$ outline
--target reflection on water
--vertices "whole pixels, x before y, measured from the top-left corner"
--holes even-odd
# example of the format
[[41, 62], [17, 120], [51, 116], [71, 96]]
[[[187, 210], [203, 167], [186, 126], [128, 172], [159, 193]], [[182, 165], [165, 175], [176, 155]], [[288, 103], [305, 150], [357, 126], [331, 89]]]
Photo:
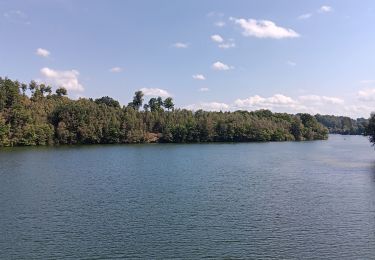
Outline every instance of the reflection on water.
[[375, 152], [364, 136], [334, 136], [327, 141], [305, 142], [173, 145], [131, 145], [4, 149], [0, 151], [0, 259], [92, 259], [131, 258], [154, 259], [174, 258], [283, 259], [373, 259], [375, 252]]

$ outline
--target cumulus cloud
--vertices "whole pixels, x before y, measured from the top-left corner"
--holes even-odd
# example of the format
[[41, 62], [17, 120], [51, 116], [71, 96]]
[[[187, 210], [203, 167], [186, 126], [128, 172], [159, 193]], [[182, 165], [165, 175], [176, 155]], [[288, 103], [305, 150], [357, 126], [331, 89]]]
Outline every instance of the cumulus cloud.
[[201, 109], [207, 111], [227, 111], [231, 108], [230, 107], [228, 104], [217, 102], [201, 102], [203, 103], [193, 104], [189, 105], [184, 108], [186, 109], [195, 111]]
[[319, 12], [322, 13], [332, 12], [333, 10], [331, 6], [324, 5], [319, 8]]
[[308, 19], [312, 17], [312, 13], [305, 13], [307, 14], [303, 14], [299, 16], [298, 15], [298, 19], [305, 20], [303, 19]]
[[217, 34], [211, 36], [211, 40], [217, 43], [218, 43], [218, 47], [224, 49], [234, 48], [236, 46], [234, 40], [235, 39], [228, 39], [226, 42], [223, 37]]
[[346, 106], [340, 111], [340, 115], [345, 114], [353, 118], [364, 117], [364, 118], [368, 118], [370, 115], [370, 114], [374, 112], [374, 107], [370, 105], [362, 104], [355, 104], [353, 105]]
[[40, 70], [41, 74], [44, 76], [44, 80], [49, 84], [55, 85], [55, 86], [59, 87], [63, 87], [67, 89], [68, 90], [80, 92], [84, 91], [84, 87], [80, 84], [78, 78], [80, 73], [76, 70], [71, 70], [61, 71], [55, 70], [45, 67]]
[[359, 100], [364, 101], [375, 101], [375, 89], [373, 88], [369, 88], [367, 89], [361, 90], [358, 92], [358, 96]]
[[50, 51], [47, 50], [42, 48], [38, 48], [36, 51], [36, 53], [38, 56], [47, 57], [50, 55]]
[[211, 40], [218, 43], [222, 43], [224, 40], [220, 35], [216, 34], [211, 36]]
[[288, 63], [286, 64], [293, 67], [297, 65], [297, 63], [293, 61], [289, 60], [285, 63]]
[[301, 96], [298, 98], [302, 101], [312, 101], [316, 103], [324, 103], [339, 104], [343, 104], [344, 102], [344, 100], [340, 98], [334, 97], [323, 96], [313, 95], [304, 95], [306, 96]]
[[258, 95], [252, 96], [248, 98], [242, 99], [237, 99], [234, 103], [236, 107], [240, 108], [261, 109], [259, 108], [266, 109], [270, 109], [283, 107], [292, 108], [300, 108], [304, 107], [300, 105], [297, 101], [290, 97], [280, 94], [276, 94], [270, 97], [262, 97]]
[[145, 96], [159, 96], [164, 98], [173, 96], [169, 93], [169, 92], [163, 89], [157, 88], [142, 88], [139, 90], [143, 92]]
[[340, 113], [344, 108], [344, 100], [340, 98], [336, 97], [332, 97], [315, 95], [311, 95], [299, 96], [296, 98], [294, 98], [280, 94], [276, 94], [269, 97], [263, 97], [258, 95], [252, 96], [248, 98], [242, 99], [237, 99], [234, 103], [234, 107], [237, 109], [255, 110], [260, 109], [269, 109], [276, 112], [283, 112], [294, 113], [305, 112], [313, 114], [319, 113], [324, 114], [330, 114], [334, 112]]
[[114, 73], [118, 73], [122, 71], [122, 68], [120, 67], [114, 67], [110, 69], [109, 70], [109, 71]]
[[232, 66], [230, 66], [219, 61], [216, 62], [212, 64], [212, 69], [215, 70], [220, 71], [224, 71], [229, 70], [235, 68]]
[[172, 46], [175, 48], [188, 48], [189, 44], [188, 43], [176, 42], [178, 43], [174, 43]]
[[291, 29], [278, 26], [272, 21], [267, 20], [243, 19], [244, 18], [239, 19], [231, 17], [230, 20], [239, 25], [243, 29], [242, 34], [247, 37], [268, 38], [278, 39], [289, 38], [296, 38], [301, 36], [297, 32]]
[[268, 109], [274, 112], [298, 113], [323, 114], [346, 115], [354, 118], [361, 117], [368, 117], [375, 108], [371, 105], [375, 100], [375, 89], [369, 89], [358, 92], [358, 99], [353, 103], [349, 103], [338, 97], [319, 95], [308, 95], [292, 97], [281, 94], [277, 94], [266, 97], [258, 95], [254, 95], [247, 98], [239, 98], [231, 103], [209, 102], [196, 103], [185, 107], [187, 109], [196, 110], [200, 109], [212, 111], [228, 111], [243, 110], [252, 111], [262, 109]]
[[200, 74], [196, 74], [192, 76], [193, 79], [200, 80], [205, 80], [206, 79], [204, 75]]
[[209, 90], [209, 88], [203, 87], [204, 88], [200, 88], [199, 91], [202, 92], [208, 92]]

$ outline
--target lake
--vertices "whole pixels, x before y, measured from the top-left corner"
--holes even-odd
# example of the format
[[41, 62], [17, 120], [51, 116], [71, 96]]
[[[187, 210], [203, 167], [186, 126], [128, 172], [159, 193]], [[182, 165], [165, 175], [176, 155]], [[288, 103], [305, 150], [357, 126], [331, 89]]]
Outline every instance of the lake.
[[0, 259], [111, 259], [132, 258], [155, 259], [179, 258], [260, 259], [375, 259], [375, 153], [366, 137], [331, 135], [327, 141], [258, 143], [121, 145], [6, 148], [0, 149]]

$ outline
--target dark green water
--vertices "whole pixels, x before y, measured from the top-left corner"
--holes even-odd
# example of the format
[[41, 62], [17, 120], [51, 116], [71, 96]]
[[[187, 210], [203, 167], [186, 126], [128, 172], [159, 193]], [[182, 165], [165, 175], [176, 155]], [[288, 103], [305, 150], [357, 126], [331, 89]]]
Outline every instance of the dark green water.
[[366, 138], [358, 136], [330, 136], [329, 141], [270, 143], [164, 145], [85, 146], [77, 147], [0, 149], [0, 259], [111, 259], [132, 258], [155, 259], [177, 258], [262, 259], [375, 259], [375, 153]]

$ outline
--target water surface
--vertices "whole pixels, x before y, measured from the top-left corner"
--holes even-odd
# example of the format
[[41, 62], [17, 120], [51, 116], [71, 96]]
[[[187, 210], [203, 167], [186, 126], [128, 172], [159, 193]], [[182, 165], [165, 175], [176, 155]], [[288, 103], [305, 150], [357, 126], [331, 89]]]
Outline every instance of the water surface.
[[85, 146], [0, 149], [0, 259], [104, 259], [127, 258], [162, 259], [170, 258], [273, 259], [323, 259], [375, 259], [375, 152], [365, 137], [331, 135], [328, 141], [268, 143], [210, 144]]

